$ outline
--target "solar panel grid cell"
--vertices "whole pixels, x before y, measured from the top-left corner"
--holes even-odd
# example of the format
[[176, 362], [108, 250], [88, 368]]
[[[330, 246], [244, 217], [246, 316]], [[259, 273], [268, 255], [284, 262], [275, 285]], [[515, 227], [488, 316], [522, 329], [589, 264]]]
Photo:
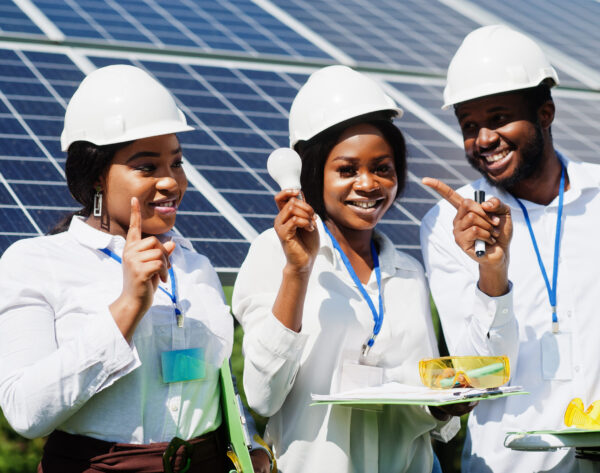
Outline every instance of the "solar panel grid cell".
[[11, 32], [26, 33], [38, 35], [42, 35], [43, 33], [31, 20], [26, 14], [24, 14], [16, 4], [12, 2], [5, 1], [0, 4], [0, 32]]

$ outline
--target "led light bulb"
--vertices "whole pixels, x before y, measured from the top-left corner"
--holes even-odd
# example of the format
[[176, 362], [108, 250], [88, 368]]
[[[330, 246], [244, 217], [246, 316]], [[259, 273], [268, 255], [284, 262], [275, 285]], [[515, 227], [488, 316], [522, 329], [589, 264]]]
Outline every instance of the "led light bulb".
[[282, 190], [287, 189], [301, 189], [300, 178], [302, 162], [300, 157], [292, 148], [278, 148], [269, 155], [267, 162], [267, 169], [271, 177], [275, 180]]

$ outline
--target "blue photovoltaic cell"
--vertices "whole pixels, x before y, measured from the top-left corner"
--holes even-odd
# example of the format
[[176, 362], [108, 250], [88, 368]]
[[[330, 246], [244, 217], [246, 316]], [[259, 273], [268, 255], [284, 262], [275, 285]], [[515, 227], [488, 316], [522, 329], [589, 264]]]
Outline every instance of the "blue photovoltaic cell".
[[[31, 236], [36, 234], [36, 230], [20, 209], [2, 206], [0, 204], [0, 222], [2, 222], [2, 229], [1, 234], [7, 235], [20, 234], [22, 238], [24, 236]], [[5, 247], [0, 250], [4, 251]]]
[[217, 51], [228, 51], [244, 53], [293, 57], [328, 58], [327, 54], [249, 0], [237, 0], [233, 2], [225, 0], [206, 0], [200, 1], [178, 0], [80, 0], [76, 2], [61, 0], [35, 0], [35, 4], [69, 39], [80, 38], [107, 41], [114, 44], [123, 43], [142, 43], [159, 47], [171, 46], [193, 48], [208, 52]]
[[80, 206], [74, 202], [73, 206], [58, 209], [44, 207], [40, 208], [31, 208], [28, 210], [40, 228], [42, 232], [46, 233], [53, 229], [69, 214], [79, 209]]
[[12, 197], [8, 191], [4, 186], [0, 185], [0, 206], [3, 206], [10, 205], [14, 204], [14, 201]]
[[0, 4], [0, 33], [25, 33], [37, 35], [43, 35], [43, 33], [16, 4], [11, 1], [3, 0]]
[[42, 158], [38, 159], [4, 159], [0, 160], [0, 171], [7, 180], [24, 180], [47, 181], [54, 181], [59, 180], [61, 176], [55, 167], [47, 160]]

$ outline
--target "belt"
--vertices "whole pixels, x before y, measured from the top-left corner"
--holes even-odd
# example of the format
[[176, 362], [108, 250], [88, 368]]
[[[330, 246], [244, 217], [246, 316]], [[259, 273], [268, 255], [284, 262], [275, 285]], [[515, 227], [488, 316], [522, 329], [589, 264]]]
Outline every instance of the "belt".
[[37, 473], [57, 473], [136, 472], [143, 473], [159, 472], [172, 473], [229, 471], [226, 450], [225, 429], [223, 425], [216, 430], [187, 441], [175, 436], [170, 442], [164, 442], [145, 444], [130, 444], [111, 442], [80, 435], [71, 434], [61, 431], [55, 431], [51, 433], [44, 448], [44, 454]]

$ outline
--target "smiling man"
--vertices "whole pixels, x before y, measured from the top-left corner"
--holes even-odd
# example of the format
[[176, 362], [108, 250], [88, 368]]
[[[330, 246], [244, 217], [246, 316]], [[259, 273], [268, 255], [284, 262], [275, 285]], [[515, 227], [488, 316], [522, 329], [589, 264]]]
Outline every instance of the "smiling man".
[[[549, 90], [558, 83], [558, 76], [537, 44], [526, 36], [501, 25], [479, 28], [467, 36], [449, 65], [443, 108], [453, 107], [462, 132], [467, 160], [484, 177], [454, 192], [436, 179], [423, 180], [446, 198], [429, 211], [421, 225], [421, 244], [431, 290], [438, 309], [450, 354], [508, 355], [511, 363], [511, 385], [521, 385], [531, 395], [515, 396], [480, 403], [470, 416], [462, 463], [464, 473], [579, 472], [573, 450], [550, 452], [516, 452], [502, 446], [507, 431], [553, 430], [566, 428], [563, 418], [570, 399], [580, 397], [586, 406], [600, 398], [600, 346], [596, 340], [600, 329], [597, 302], [600, 286], [596, 262], [600, 261], [600, 245], [596, 245], [600, 207], [600, 166], [574, 161], [554, 148], [551, 129], [556, 109]], [[498, 217], [488, 202], [480, 206], [471, 200], [475, 190], [484, 190], [488, 199], [508, 205], [513, 229], [512, 241], [504, 256], [509, 283], [506, 291], [493, 298], [473, 288], [473, 282], [481, 279], [496, 240], [504, 237], [495, 229], [483, 230], [481, 216]], [[474, 246], [476, 238], [486, 242], [486, 256], [469, 258], [460, 248]], [[483, 304], [485, 308], [472, 317], [464, 316]]]

